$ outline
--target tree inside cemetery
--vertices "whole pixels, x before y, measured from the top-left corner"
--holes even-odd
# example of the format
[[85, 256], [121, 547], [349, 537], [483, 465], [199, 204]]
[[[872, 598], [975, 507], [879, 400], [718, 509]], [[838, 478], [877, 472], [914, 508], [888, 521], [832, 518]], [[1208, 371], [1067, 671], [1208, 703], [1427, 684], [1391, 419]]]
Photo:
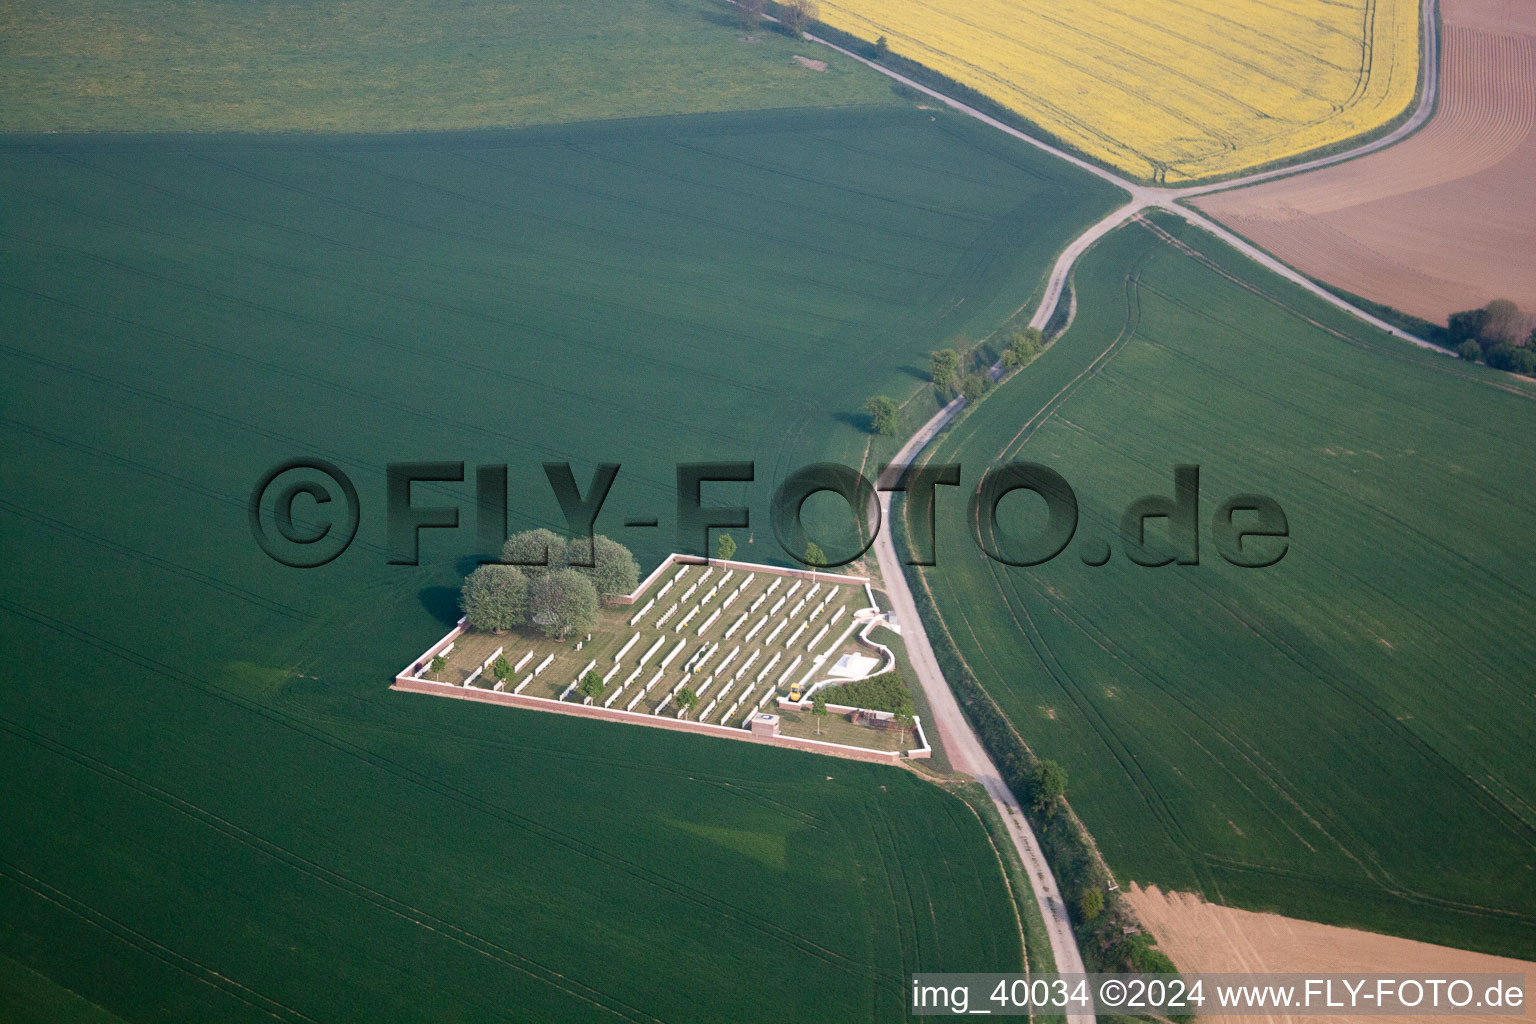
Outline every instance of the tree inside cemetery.
[[568, 567], [534, 577], [528, 584], [528, 607], [531, 621], [548, 637], [561, 639], [573, 632], [586, 632], [598, 627], [598, 591], [589, 577]]
[[527, 579], [520, 569], [507, 565], [488, 564], [477, 567], [465, 580], [461, 588], [460, 607], [467, 618], [467, 626], [476, 630], [500, 633], [526, 622], [527, 594]]

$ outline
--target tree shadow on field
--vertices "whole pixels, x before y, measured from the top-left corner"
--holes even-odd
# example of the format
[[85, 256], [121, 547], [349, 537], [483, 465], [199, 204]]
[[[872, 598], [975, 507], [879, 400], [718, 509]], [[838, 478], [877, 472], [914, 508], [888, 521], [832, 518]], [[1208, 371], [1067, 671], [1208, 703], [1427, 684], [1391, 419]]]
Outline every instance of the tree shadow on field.
[[867, 433], [872, 432], [872, 417], [864, 412], [854, 413], [844, 411], [835, 413], [834, 418], [839, 422], [850, 426], [857, 430]]
[[716, 26], [721, 26], [729, 28], [739, 28], [739, 17], [725, 10], [705, 10], [700, 12], [700, 17], [703, 21]]
[[459, 607], [459, 589], [447, 586], [429, 586], [421, 589], [418, 594], [419, 601], [424, 608], [445, 626], [454, 626], [462, 614]]
[[926, 369], [909, 364], [896, 367], [898, 371], [907, 375], [921, 382], [926, 383], [930, 381], [930, 377], [929, 373]]

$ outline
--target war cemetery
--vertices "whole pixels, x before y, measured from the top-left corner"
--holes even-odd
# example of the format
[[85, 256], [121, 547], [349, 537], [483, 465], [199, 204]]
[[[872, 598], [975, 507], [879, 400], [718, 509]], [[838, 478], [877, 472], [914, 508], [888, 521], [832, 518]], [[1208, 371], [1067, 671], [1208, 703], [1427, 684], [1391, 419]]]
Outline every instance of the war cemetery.
[[[484, 612], [482, 578], [466, 580], [463, 620], [396, 677], [395, 688], [598, 718], [799, 746], [862, 757], [923, 758], [931, 753], [916, 715], [838, 705], [817, 696], [823, 689], [897, 671], [897, 654], [879, 642], [879, 631], [894, 627], [875, 602], [866, 577], [673, 554], [629, 593], [607, 592], [589, 609], [542, 607], [540, 594], [569, 581], [575, 591], [584, 587], [569, 567], [531, 576], [504, 566], [484, 566], [476, 574], [494, 579], [499, 570], [513, 599], [490, 615]], [[625, 578], [612, 567], [630, 556], [619, 545], [600, 537], [601, 545], [591, 574], [598, 587]], [[542, 531], [511, 540], [505, 558], [558, 539]]]

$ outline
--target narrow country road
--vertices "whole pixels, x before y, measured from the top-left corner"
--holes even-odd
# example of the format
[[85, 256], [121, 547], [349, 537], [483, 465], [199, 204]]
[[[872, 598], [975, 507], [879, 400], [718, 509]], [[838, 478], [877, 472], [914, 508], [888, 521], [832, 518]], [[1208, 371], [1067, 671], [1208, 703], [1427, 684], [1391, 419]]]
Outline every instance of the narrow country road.
[[[1425, 44], [1418, 103], [1412, 115], [1394, 131], [1348, 151], [1223, 182], [1172, 189], [1139, 185], [1020, 131], [976, 109], [831, 42], [808, 34], [807, 39], [833, 49], [958, 111], [1113, 184], [1128, 193], [1129, 201], [1084, 231], [1065, 247], [1052, 269], [1031, 325], [1043, 329], [1056, 311], [1078, 260], [1102, 237], [1148, 208], [1165, 210], [1214, 235], [1250, 259], [1332, 305], [1397, 338], [1433, 351], [1442, 351], [1421, 338], [1397, 328], [1342, 299], [1183, 203], [1188, 198], [1318, 169], [1384, 149], [1413, 134], [1428, 121], [1435, 108], [1438, 88], [1439, 49], [1437, 0], [1422, 0], [1421, 15]], [[878, 531], [874, 547], [883, 578], [915, 672], [930, 705], [939, 739], [953, 766], [980, 781], [998, 807], [1027, 871], [1047, 929], [1058, 973], [1080, 973], [1085, 970], [1065, 903], [1026, 817], [959, 706], [938, 665], [891, 538], [890, 491], [880, 491], [878, 500], [885, 529]], [[911, 437], [892, 462], [912, 462], [964, 405], [964, 398], [956, 398]], [[1092, 1013], [1067, 1014], [1068, 1024], [1092, 1024]]]
[[1323, 168], [1390, 147], [1420, 129], [1434, 113], [1438, 92], [1440, 50], [1436, 0], [1420, 0], [1425, 42], [1418, 102], [1411, 116], [1393, 131], [1359, 147], [1300, 163], [1215, 183], [1174, 188], [1141, 185], [1036, 138], [978, 110], [832, 42], [807, 33], [806, 38], [861, 63], [960, 112], [1117, 186], [1129, 194], [1131, 201], [1085, 231], [1064, 250], [1050, 276], [1042, 305], [1030, 322], [1042, 328], [1054, 312], [1076, 262], [1092, 243], [1141, 211], [1154, 208], [1170, 212], [1211, 233], [1257, 263], [1368, 324], [1412, 344], [1438, 352], [1444, 350], [1349, 303], [1187, 205], [1183, 200]]
[[[874, 550], [896, 619], [905, 626], [901, 636], [934, 718], [930, 723], [953, 767], [973, 777], [985, 788], [998, 809], [1024, 865], [1043, 916], [1058, 973], [1084, 973], [1085, 969], [1064, 901], [1035, 836], [1019, 804], [961, 710], [938, 665], [890, 537], [892, 491], [877, 492], [884, 529], [880, 531]], [[964, 405], [964, 398], [958, 398], [934, 416], [903, 447], [892, 462], [910, 462]], [[1067, 1024], [1093, 1024], [1092, 1013], [1068, 1013]]]

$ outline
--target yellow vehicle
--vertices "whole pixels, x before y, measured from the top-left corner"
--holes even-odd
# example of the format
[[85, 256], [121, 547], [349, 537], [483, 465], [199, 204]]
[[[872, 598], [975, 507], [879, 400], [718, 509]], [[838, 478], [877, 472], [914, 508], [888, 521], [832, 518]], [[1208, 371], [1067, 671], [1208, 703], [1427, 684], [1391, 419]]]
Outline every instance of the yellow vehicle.
[[801, 683], [797, 682], [791, 685], [789, 692], [789, 700], [796, 702], [800, 701], [803, 695], [803, 689]]

